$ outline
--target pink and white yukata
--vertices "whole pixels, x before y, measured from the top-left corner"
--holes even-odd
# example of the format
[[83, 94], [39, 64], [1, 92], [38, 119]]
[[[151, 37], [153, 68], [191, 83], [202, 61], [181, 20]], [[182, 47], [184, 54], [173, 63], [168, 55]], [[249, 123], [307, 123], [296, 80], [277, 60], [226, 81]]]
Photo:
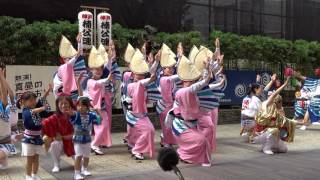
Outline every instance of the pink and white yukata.
[[127, 88], [127, 101], [129, 105], [127, 110], [126, 117], [127, 122], [130, 126], [129, 129], [130, 135], [128, 141], [128, 145], [132, 147], [132, 152], [135, 156], [136, 154], [140, 155], [145, 153], [149, 153], [150, 158], [154, 157], [155, 153], [154, 141], [155, 131], [154, 127], [147, 115], [147, 89], [149, 78], [136, 82], [130, 83]]
[[[130, 71], [128, 71], [123, 73], [121, 88], [121, 103], [123, 111], [123, 112], [126, 118], [127, 108], [128, 108], [126, 102], [125, 103], [125, 99], [127, 96], [127, 90], [128, 84], [133, 82], [133, 73]], [[127, 123], [127, 132], [124, 138], [124, 141], [128, 142], [130, 135], [130, 127]]]
[[[207, 86], [207, 87], [202, 90], [203, 92], [198, 93], [200, 104], [200, 114], [201, 114], [198, 121], [198, 127], [201, 132], [206, 136], [210, 144], [213, 153], [216, 149], [216, 130], [218, 118], [218, 110], [219, 104], [218, 99], [222, 97], [223, 93], [219, 92], [223, 87], [224, 86], [220, 87], [218, 83], [222, 80], [217, 74], [215, 77], [215, 81], [214, 81]], [[210, 61], [210, 67], [212, 71], [216, 71], [220, 68], [217, 62], [211, 63], [213, 61]], [[205, 71], [203, 76], [208, 76], [207, 71]], [[202, 100], [204, 105], [203, 107], [202, 105]], [[204, 95], [200, 95], [203, 94], [204, 92]]]
[[93, 107], [93, 108], [102, 110], [101, 111], [101, 124], [97, 125], [94, 125], [94, 137], [91, 143], [92, 146], [105, 146], [109, 147], [112, 145], [111, 130], [111, 119], [112, 107], [111, 96], [112, 96], [110, 92], [107, 92], [105, 87], [111, 82], [106, 79], [95, 80], [93, 79], [89, 79], [87, 83], [87, 91], [89, 98], [93, 101], [91, 102]]
[[211, 166], [211, 147], [210, 143], [207, 138], [198, 128], [198, 121], [201, 116], [198, 97], [197, 96], [197, 91], [201, 90], [206, 84], [205, 80], [203, 80], [194, 84], [189, 87], [179, 89], [176, 93], [175, 98], [175, 103], [173, 109], [169, 112], [166, 121], [166, 125], [172, 126], [172, 130], [175, 135], [178, 146], [177, 152], [178, 152], [180, 159], [186, 162], [194, 164], [200, 164], [204, 166]]
[[[85, 61], [83, 56], [78, 56], [76, 55], [69, 60], [65, 63], [59, 66], [58, 71], [54, 74], [53, 83], [53, 93], [55, 97], [56, 98], [62, 94], [65, 95], [70, 95], [73, 101], [76, 102], [78, 97], [78, 91], [76, 82], [75, 77], [79, 75], [81, 72], [86, 73], [87, 71], [85, 64]], [[78, 42], [78, 52], [79, 50], [81, 55], [82, 55], [82, 44]]]
[[[59, 66], [58, 70], [54, 77], [53, 84], [54, 84], [53, 91], [56, 98], [61, 94], [69, 95], [73, 95], [77, 93], [77, 87], [74, 72], [74, 65], [77, 59], [78, 58], [74, 57], [67, 62], [66, 63]], [[73, 100], [75, 100], [74, 97]]]
[[178, 79], [178, 75], [174, 75], [170, 76], [164, 76], [160, 78], [160, 82], [159, 83], [160, 87], [160, 91], [162, 99], [157, 102], [157, 112], [159, 115], [160, 123], [162, 131], [161, 145], [166, 146], [177, 144], [171, 128], [166, 126], [165, 124], [165, 120], [168, 113], [170, 109], [172, 109], [174, 102], [174, 98], [175, 82], [174, 84], [175, 79]]

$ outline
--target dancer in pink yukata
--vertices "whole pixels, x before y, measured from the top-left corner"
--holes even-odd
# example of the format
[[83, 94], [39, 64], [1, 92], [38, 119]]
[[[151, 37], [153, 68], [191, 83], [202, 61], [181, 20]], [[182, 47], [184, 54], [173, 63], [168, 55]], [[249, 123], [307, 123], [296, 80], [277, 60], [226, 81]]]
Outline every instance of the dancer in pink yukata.
[[83, 56], [81, 56], [82, 54], [81, 36], [80, 33], [77, 37], [78, 45], [78, 51], [76, 51], [69, 40], [64, 36], [63, 35], [60, 43], [59, 52], [62, 59], [61, 60], [62, 65], [59, 67], [57, 73], [55, 73], [53, 81], [54, 86], [53, 89], [54, 94], [56, 98], [61, 94], [65, 95], [69, 95], [72, 97], [73, 101], [76, 101], [78, 96], [77, 93], [77, 87], [75, 77], [76, 77], [82, 72], [86, 72], [86, 69]]
[[166, 121], [166, 125], [172, 128], [173, 132], [175, 135], [178, 146], [179, 146], [177, 151], [179, 155], [180, 159], [188, 163], [196, 164], [200, 164], [203, 166], [211, 166], [211, 148], [210, 143], [207, 138], [198, 128], [198, 120], [201, 116], [199, 101], [197, 96], [197, 92], [203, 88], [208, 85], [211, 76], [208, 76], [204, 79], [198, 82], [197, 81], [201, 76], [201, 72], [197, 69], [193, 63], [188, 60], [185, 56], [182, 56], [178, 66], [177, 72], [179, 77], [183, 83], [183, 87], [176, 92], [174, 106], [172, 110], [168, 114]]
[[156, 80], [155, 72], [153, 72], [150, 78], [145, 78], [145, 74], [149, 72], [149, 68], [144, 56], [140, 50], [136, 50], [134, 54], [130, 63], [130, 68], [133, 74], [134, 79], [133, 83], [128, 84], [127, 89], [127, 95], [126, 100], [127, 107], [126, 120], [129, 125], [130, 137], [128, 140], [128, 144], [132, 145], [132, 150], [131, 150], [133, 157], [137, 160], [144, 160], [144, 154], [148, 153], [151, 159], [155, 154], [154, 140], [155, 130], [153, 125], [147, 115], [147, 104], [148, 96], [147, 98], [148, 85]]
[[168, 147], [173, 145], [177, 143], [172, 132], [172, 128], [165, 126], [165, 120], [168, 113], [170, 109], [172, 109], [174, 101], [174, 91], [177, 89], [175, 85], [175, 80], [179, 79], [178, 75], [174, 75], [175, 68], [176, 62], [175, 58], [176, 56], [172, 51], [167, 45], [163, 44], [161, 51], [160, 66], [161, 64], [162, 70], [162, 75], [160, 76], [159, 83], [159, 87], [162, 98], [162, 99], [157, 102], [156, 110], [159, 115], [160, 123], [162, 131], [162, 133], [160, 145], [163, 146]]
[[[125, 99], [127, 95], [127, 88], [128, 84], [133, 82], [133, 73], [129, 70], [125, 70], [127, 71], [124, 71], [122, 76], [121, 91], [121, 103], [124, 115], [126, 116], [127, 109], [127, 105]], [[128, 44], [125, 52], [124, 59], [128, 68], [130, 66], [130, 62], [135, 52], [135, 50], [129, 42]], [[130, 127], [127, 123], [127, 132], [125, 135], [123, 139], [123, 143], [126, 144], [128, 143], [128, 140], [130, 136]], [[129, 144], [127, 148], [131, 148]]]
[[92, 151], [94, 151], [96, 155], [101, 155], [105, 153], [98, 146], [104, 146], [109, 147], [112, 145], [111, 132], [111, 113], [112, 107], [111, 96], [112, 96], [110, 91], [106, 91], [106, 87], [112, 83], [112, 73], [110, 72], [107, 78], [102, 79], [104, 67], [110, 67], [111, 59], [107, 60], [109, 55], [103, 50], [103, 46], [100, 46], [99, 51], [93, 46], [90, 52], [89, 58], [88, 65], [93, 76], [86, 82], [87, 84], [85, 94], [87, 96], [92, 100], [91, 103], [93, 107], [98, 113], [102, 117], [100, 125], [94, 125], [94, 137], [91, 143], [91, 147]]
[[[199, 92], [198, 91], [197, 95], [199, 99], [200, 106], [200, 110], [201, 114], [198, 120], [198, 127], [201, 132], [206, 136], [209, 142], [211, 148], [213, 152], [216, 150], [216, 133], [217, 119], [216, 110], [219, 106], [219, 98], [223, 97], [223, 93], [221, 93], [221, 88], [222, 90], [225, 79], [223, 74], [222, 76], [222, 67], [220, 61], [215, 60], [216, 53], [213, 53], [208, 49], [203, 46], [196, 56], [194, 60], [196, 68], [205, 76], [213, 76], [215, 81], [210, 81], [210, 84]], [[205, 64], [207, 64], [209, 69], [214, 74], [208, 74], [205, 68]], [[217, 48], [216, 51], [217, 53]]]

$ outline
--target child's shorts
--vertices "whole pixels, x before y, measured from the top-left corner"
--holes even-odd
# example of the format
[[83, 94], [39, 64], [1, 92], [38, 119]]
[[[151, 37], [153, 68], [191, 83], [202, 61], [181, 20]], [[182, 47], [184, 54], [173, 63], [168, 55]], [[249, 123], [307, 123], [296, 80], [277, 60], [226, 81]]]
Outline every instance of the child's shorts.
[[75, 156], [82, 156], [88, 158], [90, 156], [91, 148], [91, 143], [82, 144], [76, 143], [74, 143]]
[[33, 156], [37, 154], [40, 155], [44, 154], [44, 150], [42, 146], [40, 145], [36, 145], [32, 144], [22, 143], [22, 147], [21, 156]]

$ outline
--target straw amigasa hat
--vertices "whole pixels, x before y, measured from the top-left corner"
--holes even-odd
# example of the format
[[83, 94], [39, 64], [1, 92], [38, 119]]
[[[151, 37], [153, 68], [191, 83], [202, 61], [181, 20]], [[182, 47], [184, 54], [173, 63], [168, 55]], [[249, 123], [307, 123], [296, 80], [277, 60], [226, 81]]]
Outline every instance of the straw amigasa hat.
[[62, 35], [62, 40], [61, 38], [59, 49], [59, 53], [62, 58], [70, 58], [74, 57], [77, 53], [77, 52], [74, 47], [73, 47], [71, 43], [66, 37]]
[[202, 73], [205, 68], [205, 63], [206, 63], [208, 58], [207, 54], [207, 50], [205, 49], [203, 49], [199, 51], [196, 55], [193, 62], [198, 70]]
[[130, 63], [130, 69], [133, 73], [138, 74], [144, 74], [148, 72], [149, 70], [149, 68], [144, 56], [139, 49], [137, 49], [134, 54]]
[[191, 49], [188, 57], [191, 62], [194, 62], [195, 56], [198, 54], [199, 50], [194, 44], [192, 48], [193, 49]]
[[171, 67], [175, 65], [176, 63], [175, 57], [177, 56], [175, 54], [167, 45], [163, 44], [161, 50], [161, 56], [160, 63], [161, 67], [167, 68], [165, 67]]
[[201, 45], [199, 51], [202, 51], [200, 50], [206, 49], [207, 53], [208, 56], [211, 57], [212, 57], [214, 53], [208, 48], [204, 46]]
[[108, 57], [108, 53], [106, 51], [105, 47], [101, 44], [100, 43], [98, 50], [97, 49], [98, 52], [102, 57], [105, 61], [106, 64], [109, 60]]
[[184, 56], [182, 56], [182, 57], [179, 64], [177, 69], [177, 73], [180, 79], [184, 81], [193, 81], [201, 77], [201, 72], [197, 69], [195, 65]]
[[135, 49], [133, 47], [130, 43], [128, 43], [124, 56], [124, 58], [125, 62], [130, 63], [132, 58], [135, 53]]
[[97, 50], [94, 46], [92, 46], [89, 56], [88, 64], [89, 68], [98, 68], [104, 65], [105, 61], [105, 60]]

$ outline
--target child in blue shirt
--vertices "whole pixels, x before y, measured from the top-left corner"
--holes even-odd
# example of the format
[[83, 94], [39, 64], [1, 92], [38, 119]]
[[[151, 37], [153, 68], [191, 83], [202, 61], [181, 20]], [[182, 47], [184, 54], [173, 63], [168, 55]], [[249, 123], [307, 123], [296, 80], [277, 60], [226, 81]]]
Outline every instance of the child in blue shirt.
[[[71, 117], [70, 121], [74, 126], [74, 132], [73, 139], [76, 159], [75, 160], [74, 170], [75, 169], [74, 179], [78, 180], [81, 179], [85, 179], [82, 175], [86, 176], [90, 176], [91, 174], [87, 169], [88, 167], [91, 143], [91, 136], [92, 128], [93, 124], [100, 124], [100, 117], [95, 114], [97, 113], [91, 112], [90, 111], [90, 102], [89, 98], [85, 97], [80, 97], [77, 103], [77, 112], [70, 112]], [[81, 174], [80, 172], [81, 169]]]
[[41, 129], [42, 129], [40, 113], [47, 110], [48, 105], [41, 105], [41, 107], [36, 108], [37, 105], [39, 105], [39, 101], [37, 104], [37, 95], [32, 92], [25, 92], [21, 97], [21, 103], [23, 106], [22, 115], [24, 127], [25, 129], [22, 141], [22, 150], [21, 155], [27, 157], [26, 174], [26, 180], [38, 180], [41, 178], [36, 175], [38, 170], [39, 164], [39, 155], [44, 153], [42, 146], [43, 142], [41, 134]]

